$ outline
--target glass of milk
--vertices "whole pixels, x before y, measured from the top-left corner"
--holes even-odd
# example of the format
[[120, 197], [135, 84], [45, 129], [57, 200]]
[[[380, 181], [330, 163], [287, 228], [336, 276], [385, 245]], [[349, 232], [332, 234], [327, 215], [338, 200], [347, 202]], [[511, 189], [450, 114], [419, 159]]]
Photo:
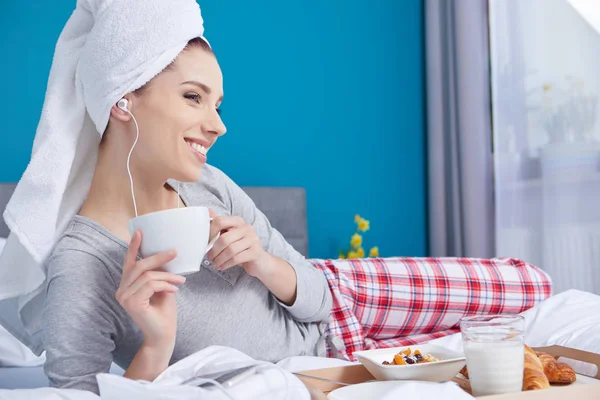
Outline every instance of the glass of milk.
[[488, 315], [461, 318], [460, 324], [469, 378], [473, 396], [481, 396], [522, 391], [523, 381], [524, 359], [524, 318], [519, 315]]

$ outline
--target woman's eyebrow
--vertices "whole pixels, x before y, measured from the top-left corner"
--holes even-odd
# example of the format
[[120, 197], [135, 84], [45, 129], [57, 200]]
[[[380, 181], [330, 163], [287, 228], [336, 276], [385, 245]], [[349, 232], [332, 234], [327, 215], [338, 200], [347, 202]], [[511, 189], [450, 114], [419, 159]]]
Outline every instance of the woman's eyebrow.
[[[203, 90], [205, 93], [210, 94], [211, 94], [212, 90], [206, 85], [200, 82], [191, 80], [193, 81], [186, 81], [182, 83], [182, 85], [187, 84], [191, 84], [196, 86]], [[218, 101], [222, 101], [223, 100], [223, 96], [221, 96], [218, 100]]]

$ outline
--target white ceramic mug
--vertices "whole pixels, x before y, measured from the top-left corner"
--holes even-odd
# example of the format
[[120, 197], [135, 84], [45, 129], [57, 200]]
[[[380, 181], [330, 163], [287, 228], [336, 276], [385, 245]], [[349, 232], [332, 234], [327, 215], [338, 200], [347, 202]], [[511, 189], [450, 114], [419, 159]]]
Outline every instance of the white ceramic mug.
[[140, 251], [142, 257], [146, 258], [161, 252], [175, 249], [178, 255], [171, 261], [164, 265], [163, 270], [180, 275], [192, 274], [199, 271], [205, 254], [211, 249], [220, 235], [218, 234], [209, 242], [211, 216], [208, 208], [199, 206], [170, 209], [146, 214], [131, 219], [128, 225], [131, 236], [137, 230], [142, 231], [142, 239]]

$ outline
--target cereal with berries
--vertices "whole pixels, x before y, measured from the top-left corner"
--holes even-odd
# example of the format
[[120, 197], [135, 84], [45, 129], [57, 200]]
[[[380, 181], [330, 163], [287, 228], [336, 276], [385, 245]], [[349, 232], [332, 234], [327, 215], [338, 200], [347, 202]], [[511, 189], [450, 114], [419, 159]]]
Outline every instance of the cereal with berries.
[[441, 361], [441, 359], [435, 357], [429, 354], [424, 356], [417, 348], [413, 352], [410, 347], [404, 350], [396, 354], [391, 362], [383, 361], [382, 365], [410, 365]]

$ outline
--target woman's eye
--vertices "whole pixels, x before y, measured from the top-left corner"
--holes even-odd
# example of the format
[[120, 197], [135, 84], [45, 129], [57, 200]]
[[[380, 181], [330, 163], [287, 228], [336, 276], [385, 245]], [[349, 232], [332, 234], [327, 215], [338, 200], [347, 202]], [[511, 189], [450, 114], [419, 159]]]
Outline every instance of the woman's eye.
[[221, 115], [222, 112], [220, 108], [216, 108], [217, 114], [220, 115]]
[[200, 103], [201, 97], [199, 94], [195, 93], [187, 93], [189, 94], [185, 94], [184, 97], [191, 100], [197, 102], [195, 103]]

